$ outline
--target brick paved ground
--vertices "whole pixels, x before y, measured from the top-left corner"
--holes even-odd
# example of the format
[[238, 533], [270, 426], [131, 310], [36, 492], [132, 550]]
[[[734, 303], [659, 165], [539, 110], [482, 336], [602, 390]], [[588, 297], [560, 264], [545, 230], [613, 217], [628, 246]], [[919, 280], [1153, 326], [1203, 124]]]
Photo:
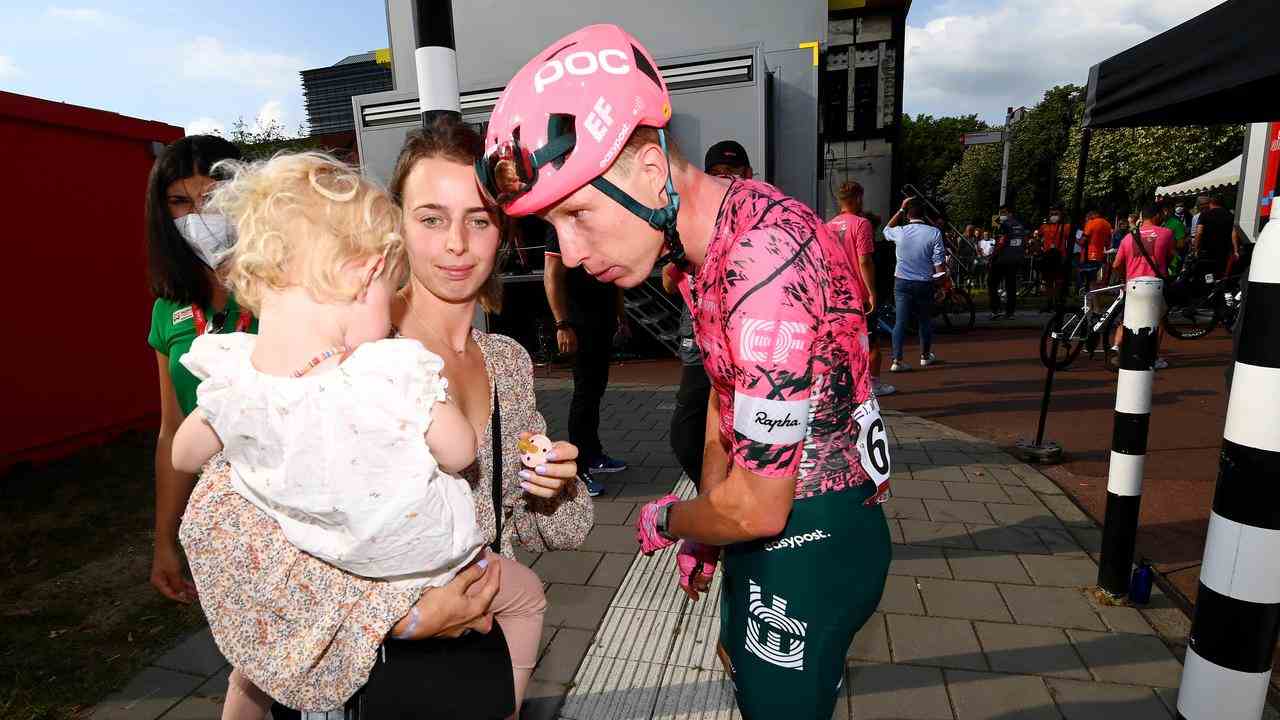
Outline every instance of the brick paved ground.
[[[1188, 621], [1157, 589], [1148, 609], [1099, 607], [1084, 589], [1095, 581], [1099, 530], [1054, 483], [986, 442], [920, 418], [895, 414], [888, 418], [895, 446], [894, 499], [887, 505], [895, 555], [881, 608], [850, 648], [845, 686], [834, 717], [863, 720], [1066, 718], [1142, 720], [1171, 718]], [[579, 720], [736, 717], [730, 688], [713, 654], [718, 621], [715, 601], [691, 604], [676, 589], [671, 551], [637, 560], [630, 522], [640, 503], [668, 492], [680, 477], [666, 444], [673, 388], [648, 385], [611, 385], [601, 419], [606, 451], [629, 460], [631, 469], [605, 478], [609, 490], [596, 506], [597, 525], [579, 550], [522, 556], [546, 583], [549, 605], [542, 652], [523, 717]], [[205, 630], [186, 640], [98, 707], [95, 717], [145, 720], [217, 717], [227, 670]], [[571, 385], [563, 380], [540, 380], [539, 399], [555, 435], [562, 436]], [[687, 496], [693, 490], [685, 480], [676, 489]]]

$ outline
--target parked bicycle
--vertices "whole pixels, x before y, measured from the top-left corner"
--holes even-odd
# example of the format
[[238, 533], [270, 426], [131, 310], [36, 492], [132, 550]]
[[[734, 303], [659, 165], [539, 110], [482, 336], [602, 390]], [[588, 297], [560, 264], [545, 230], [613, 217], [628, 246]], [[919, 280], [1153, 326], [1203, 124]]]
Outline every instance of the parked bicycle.
[[1217, 279], [1210, 273], [1203, 274], [1190, 268], [1175, 280], [1172, 294], [1176, 299], [1171, 301], [1167, 316], [1167, 329], [1170, 334], [1180, 339], [1196, 339], [1205, 336], [1221, 323], [1230, 333], [1238, 315], [1241, 296], [1241, 274], [1234, 274]]
[[[1056, 313], [1046, 324], [1043, 330], [1040, 345], [1040, 356], [1042, 364], [1047, 368], [1052, 364], [1058, 370], [1065, 369], [1073, 363], [1084, 350], [1088, 350], [1090, 357], [1094, 357], [1100, 344], [1103, 354], [1105, 368], [1115, 372], [1118, 368], [1118, 356], [1112, 346], [1112, 339], [1116, 323], [1122, 321], [1122, 312], [1125, 295], [1124, 285], [1113, 285], [1083, 293], [1083, 302], [1079, 309]], [[1103, 296], [1114, 292], [1116, 296], [1103, 311], [1093, 309], [1106, 300]], [[1055, 357], [1053, 347], [1055, 337], [1058, 342], [1057, 353]]]

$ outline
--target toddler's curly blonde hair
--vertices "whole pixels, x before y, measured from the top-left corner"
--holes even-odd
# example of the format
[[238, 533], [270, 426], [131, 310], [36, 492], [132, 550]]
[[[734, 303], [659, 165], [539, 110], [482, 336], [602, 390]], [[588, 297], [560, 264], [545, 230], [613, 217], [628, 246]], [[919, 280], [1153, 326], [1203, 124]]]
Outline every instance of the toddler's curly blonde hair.
[[345, 265], [375, 257], [385, 257], [384, 275], [399, 289], [409, 278], [408, 258], [402, 234], [402, 213], [388, 194], [349, 165], [321, 152], [279, 153], [268, 160], [249, 163], [225, 161], [218, 166], [232, 171], [231, 179], [219, 185], [212, 196], [212, 206], [226, 215], [236, 228], [238, 237], [228, 266], [227, 283], [241, 305], [259, 314], [264, 290], [302, 286], [321, 302], [348, 302], [354, 300], [362, 288], [342, 272]]

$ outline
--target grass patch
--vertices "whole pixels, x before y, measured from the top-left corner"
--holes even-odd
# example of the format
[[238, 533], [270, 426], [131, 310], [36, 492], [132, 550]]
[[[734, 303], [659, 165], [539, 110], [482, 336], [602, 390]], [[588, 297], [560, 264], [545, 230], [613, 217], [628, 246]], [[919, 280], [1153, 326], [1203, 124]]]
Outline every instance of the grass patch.
[[182, 637], [206, 623], [198, 606], [181, 606], [160, 596], [149, 584], [154, 506], [153, 439], [149, 433], [129, 433], [102, 447], [88, 449], [65, 459], [35, 467], [17, 468], [0, 480], [0, 717], [21, 720], [60, 720], [81, 717], [89, 708], [115, 690]]

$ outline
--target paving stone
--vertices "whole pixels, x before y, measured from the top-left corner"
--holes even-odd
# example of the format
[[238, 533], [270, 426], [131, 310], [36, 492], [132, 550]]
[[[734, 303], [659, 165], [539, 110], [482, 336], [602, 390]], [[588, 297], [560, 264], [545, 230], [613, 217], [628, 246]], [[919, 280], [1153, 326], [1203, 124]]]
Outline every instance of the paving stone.
[[891, 658], [889, 649], [888, 636], [883, 613], [874, 613], [864, 626], [857, 633], [847, 653], [847, 657], [851, 659], [880, 662], [890, 662]]
[[636, 504], [632, 503], [612, 501], [608, 502], [594, 502], [594, 521], [596, 525], [625, 525], [631, 513], [635, 510]]
[[904, 539], [907, 544], [929, 545], [955, 547], [972, 547], [973, 543], [966, 531], [965, 526], [959, 523], [942, 523], [912, 520], [900, 520]]
[[984, 502], [995, 502], [1004, 503], [1009, 502], [1009, 497], [1004, 488], [995, 484], [973, 483], [944, 483], [945, 489], [953, 500]]
[[971, 502], [952, 500], [942, 500], [931, 499], [923, 501], [931, 520], [937, 522], [948, 522], [989, 524], [993, 522], [992, 517], [981, 502]]
[[604, 553], [581, 551], [555, 551], [543, 553], [532, 569], [545, 582], [554, 583], [585, 584], [595, 570]]
[[908, 464], [917, 464], [924, 465], [930, 462], [928, 455], [922, 450], [907, 450], [903, 449], [893, 453], [892, 460], [896, 467], [899, 463]]
[[934, 466], [912, 472], [912, 479], [919, 481], [952, 482], [965, 483], [969, 482], [969, 478], [965, 474], [961, 467], [953, 466]]
[[592, 585], [616, 588], [620, 586], [634, 559], [634, 555], [615, 553], [606, 553], [588, 581], [588, 585]]
[[562, 584], [553, 584], [546, 592], [547, 605], [544, 623], [551, 626], [595, 630], [604, 616], [614, 592], [613, 588]]
[[1014, 504], [1040, 506], [1043, 504], [1039, 496], [1034, 492], [1024, 486], [1010, 485], [1005, 484], [1000, 486], [1005, 492]]
[[1060, 676], [1091, 680], [1091, 676], [1079, 658], [1065, 633], [1062, 629], [998, 623], [976, 622], [975, 628], [992, 671]]
[[1005, 505], [993, 504], [988, 508], [998, 524], [1040, 528], [1050, 528], [1055, 529], [1063, 527], [1061, 522], [1046, 508], [1027, 505]]
[[1089, 668], [1095, 676], [1104, 681], [1169, 688], [1179, 686], [1181, 666], [1161, 640], [1157, 636], [1120, 633], [1107, 633], [1069, 630], [1068, 633]]
[[1095, 585], [1097, 580], [1098, 568], [1094, 562], [1086, 557], [1067, 557], [1048, 555], [1028, 555], [1021, 558], [1036, 585], [1071, 587], [1083, 587]]
[[560, 712], [561, 717], [583, 720], [598, 718], [625, 720], [646, 720], [650, 718], [661, 688], [666, 668], [660, 664], [590, 656], [582, 664], [582, 669], [568, 695]]
[[1059, 715], [1042, 679], [1037, 677], [948, 670], [944, 673], [957, 720], [1060, 720]]
[[120, 691], [112, 695], [95, 707], [91, 714], [92, 720], [149, 720], [157, 718], [181, 701], [206, 682], [206, 678], [154, 667], [146, 667]]
[[927, 578], [916, 580], [929, 615], [934, 616], [1013, 622], [1011, 617], [994, 585], [988, 583]]
[[890, 533], [891, 543], [900, 544], [905, 544], [905, 540], [903, 532], [901, 528], [900, 521], [895, 519], [888, 519], [887, 523]]
[[1041, 500], [1064, 525], [1085, 528], [1091, 528], [1095, 526], [1094, 521], [1079, 508], [1072, 499], [1064, 495], [1046, 495]]
[[1071, 527], [1067, 530], [1080, 546], [1087, 551], [1095, 554], [1100, 552], [1102, 530], [1099, 528], [1088, 529]]
[[1075, 537], [1067, 530], [1042, 529], [1036, 528], [1036, 534], [1053, 555], [1088, 558], [1089, 554], [1077, 542]]
[[954, 452], [938, 452], [930, 451], [929, 454], [932, 461], [937, 465], [954, 466], [962, 466], [973, 462], [973, 458], [964, 453]]
[[[893, 497], [883, 505], [885, 513], [888, 518], [928, 520], [929, 516], [922, 500], [914, 498]], [[896, 487], [891, 482], [891, 486], [896, 492]]]
[[952, 574], [942, 548], [927, 546], [899, 545], [892, 548], [891, 561], [888, 574], [918, 577], [932, 577], [951, 578]]
[[545, 626], [539, 640], [539, 646], [537, 655], [540, 660], [545, 652], [545, 651], [552, 641], [559, 629], [551, 626]]
[[987, 664], [970, 622], [964, 620], [891, 614], [886, 617], [894, 662], [923, 665], [971, 669], [987, 669]]
[[1001, 584], [999, 589], [1017, 622], [1022, 624], [1094, 630], [1106, 629], [1081, 591], [1074, 589], [1024, 586]]
[[635, 529], [629, 526], [597, 525], [590, 532], [585, 540], [579, 548], [580, 551], [610, 552], [629, 554], [634, 554], [638, 548], [635, 537]]
[[[611, 494], [611, 499], [617, 502], [630, 502], [643, 504], [660, 498], [669, 493], [671, 488], [671, 483], [631, 482], [626, 482], [617, 493]], [[633, 537], [635, 531], [632, 529]]]
[[1023, 473], [1017, 473], [1021, 479], [1023, 484], [1035, 492], [1042, 495], [1064, 495], [1064, 492], [1048, 478], [1033, 470]]
[[1030, 579], [1017, 556], [1011, 553], [969, 549], [946, 549], [947, 560], [955, 579], [994, 582], [1029, 583]]
[[1046, 549], [1034, 529], [1016, 526], [982, 525], [969, 524], [967, 528], [973, 543], [980, 549], [1004, 552], [1021, 553], [1045, 553]]
[[207, 677], [212, 675], [229, 664], [216, 646], [209, 628], [206, 628], [189, 636], [178, 645], [152, 663], [158, 667], [198, 676]]
[[521, 720], [555, 720], [559, 717], [560, 709], [563, 703], [567, 688], [565, 683], [554, 683], [533, 679], [526, 688], [525, 698], [520, 713]]
[[593, 632], [574, 628], [561, 628], [556, 633], [533, 674], [534, 679], [556, 683], [568, 683], [573, 681], [576, 672], [591, 643]]
[[944, 487], [940, 482], [915, 480], [905, 479], [895, 479], [891, 484], [892, 494], [897, 497], [946, 499], [948, 496]]
[[911, 577], [891, 575], [886, 578], [885, 588], [878, 609], [882, 612], [890, 612], [923, 615], [925, 611], [920, 599], [916, 580]]
[[1137, 609], [1131, 607], [1103, 606], [1095, 608], [1107, 626], [1113, 631], [1121, 633], [1142, 634], [1155, 634], [1154, 629]]
[[[672, 666], [668, 668], [662, 680], [662, 688], [658, 695], [652, 716], [652, 720], [729, 720], [737, 717], [733, 686], [726, 673], [716, 670]], [[615, 717], [591, 715], [591, 717]], [[651, 717], [646, 714], [643, 718]]]
[[886, 664], [850, 663], [847, 676], [848, 695], [852, 711], [851, 716], [860, 720], [953, 720], [941, 669], [936, 668]]
[[517, 560], [526, 567], [532, 567], [540, 557], [541, 553], [529, 551], [522, 547], [518, 544], [514, 544], [514, 552]]
[[1046, 683], [1060, 710], [1067, 720], [1169, 720], [1170, 715], [1161, 701], [1150, 688], [1056, 679], [1047, 679]]

